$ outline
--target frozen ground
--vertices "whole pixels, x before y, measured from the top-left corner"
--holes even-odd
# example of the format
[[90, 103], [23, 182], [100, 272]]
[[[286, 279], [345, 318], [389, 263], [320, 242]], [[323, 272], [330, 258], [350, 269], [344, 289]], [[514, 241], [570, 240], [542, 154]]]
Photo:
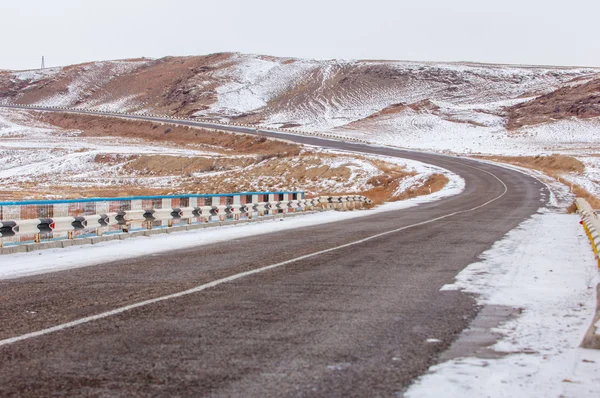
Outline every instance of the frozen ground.
[[262, 234], [333, 222], [358, 217], [364, 217], [377, 213], [407, 208], [460, 193], [464, 188], [464, 179], [452, 174], [450, 181], [443, 190], [429, 195], [383, 205], [374, 209], [344, 212], [330, 211], [284, 219], [283, 221], [264, 221], [251, 224], [245, 224], [158, 235], [106, 242], [95, 245], [88, 245], [26, 253], [20, 253], [2, 256], [0, 264], [0, 279], [7, 279], [93, 265], [113, 260], [121, 260], [161, 252], [181, 249]]
[[[475, 154], [512, 156], [560, 153], [578, 158], [585, 164], [584, 174], [564, 176], [566, 181], [575, 183], [600, 197], [600, 118], [570, 119], [524, 128], [512, 133], [505, 129], [505, 108], [567, 85], [581, 83], [598, 74], [598, 69], [518, 67], [439, 63], [316, 61], [234, 54], [228, 67], [221, 68], [196, 89], [215, 87], [215, 102], [196, 114], [227, 119], [233, 116], [257, 114], [255, 121], [272, 128], [293, 123], [308, 131], [323, 131], [365, 139], [375, 143], [414, 149], [470, 155]], [[592, 286], [599, 281], [592, 254], [576, 216], [543, 211], [511, 232], [484, 255], [481, 261], [466, 268], [449, 289], [462, 289], [478, 294], [483, 305], [505, 305], [523, 309], [519, 317], [497, 328], [503, 337], [494, 348], [507, 354], [499, 359], [458, 358], [435, 367], [407, 392], [410, 397], [510, 397], [515, 396], [600, 397], [600, 354], [577, 348], [593, 312], [594, 294]], [[383, 206], [376, 210], [346, 213], [327, 213], [272, 222], [105, 243], [100, 245], [7, 256], [18, 266], [0, 265], [0, 277], [6, 278], [100, 263], [108, 251], [116, 259], [204, 243], [354, 217], [406, 206], [452, 193], [461, 187], [455, 175], [446, 189], [429, 197]], [[115, 170], [90, 165], [90, 154], [116, 152], [110, 141], [82, 141], [75, 135], [54, 135], [39, 125], [27, 131], [5, 120], [0, 112], [0, 155], [6, 160], [4, 169], [0, 165], [0, 185], [12, 186], [15, 171], [34, 182], [53, 162], [54, 174], [71, 170], [83, 180]], [[135, 64], [97, 63], [83, 67], [59, 94], [38, 100], [38, 104], [71, 105], [119, 110], [134, 106], [136, 95], [85, 101], [97, 87], [136, 69]], [[367, 160], [341, 158], [325, 161], [330, 168], [346, 163], [352, 171], [351, 180], [364, 181], [375, 172]], [[552, 186], [551, 207], [560, 209], [571, 202], [567, 188], [536, 172], [530, 172]], [[64, 72], [60, 69], [41, 71], [15, 72], [10, 79], [33, 85]], [[424, 165], [403, 163], [416, 171], [415, 181], [433, 172]], [[126, 153], [158, 150], [135, 142], [125, 144]], [[407, 105], [400, 111], [369, 117], [398, 102]], [[339, 181], [326, 180], [320, 188], [344, 188]], [[83, 164], [92, 174], [77, 168]]]
[[600, 156], [585, 156], [575, 156], [584, 163], [585, 169], [583, 175], [574, 175], [572, 174], [564, 176], [566, 180], [582, 187], [596, 197], [600, 198]]
[[207, 110], [199, 111], [198, 115], [220, 116], [225, 119], [237, 115], [255, 115], [252, 120], [268, 127], [295, 125], [299, 130], [328, 132], [363, 139], [373, 143], [427, 151], [446, 152], [465, 155], [533, 156], [556, 153], [573, 156], [585, 162], [586, 170], [583, 175], [566, 178], [598, 196], [600, 192], [597, 166], [589, 156], [600, 153], [600, 118], [582, 119], [574, 118], [527, 127], [512, 132], [506, 129], [507, 108], [563, 87], [578, 85], [598, 76], [598, 68], [562, 68], [440, 63], [353, 61], [287, 59], [233, 54], [228, 67], [220, 69], [216, 77], [220, 84], [216, 91], [216, 102]]
[[398, 114], [382, 117], [377, 120], [351, 129], [347, 128], [335, 129], [336, 133], [367, 140], [374, 143], [413, 149], [464, 154], [476, 154], [514, 156], [558, 153], [573, 154], [577, 155], [600, 151], [600, 118], [583, 119], [571, 119], [524, 128], [516, 132], [508, 132], [503, 125], [503, 119], [492, 114], [483, 113], [485, 119], [477, 120], [477, 106], [463, 116], [479, 124], [474, 124], [464, 121], [449, 120], [445, 117], [430, 112], [418, 112], [410, 109]]
[[[568, 70], [554, 75], [555, 71], [529, 73], [519, 68], [502, 71], [492, 68], [456, 65], [395, 63], [392, 68], [404, 75], [425, 69], [428, 74], [459, 75], [473, 91], [454, 99], [445, 94], [435, 99], [436, 93], [447, 87], [447, 82], [430, 82], [387, 89], [358, 86], [332, 95], [332, 91], [347, 67], [343, 62], [331, 62], [326, 65], [300, 60], [286, 63], [240, 55], [240, 62], [221, 72], [228, 83], [217, 88], [217, 100], [207, 112], [225, 117], [267, 109], [261, 122], [269, 127], [298, 122], [306, 130], [323, 130], [360, 138], [379, 144], [468, 155], [479, 154], [512, 156], [560, 153], [576, 157], [586, 165], [583, 175], [568, 175], [568, 179], [600, 197], [600, 119], [570, 119], [521, 129], [516, 133], [504, 129], [503, 109], [540, 93], [546, 92], [587, 71]], [[536, 172], [531, 173], [552, 185], [551, 211], [546, 209], [523, 223], [457, 276], [456, 283], [445, 289], [461, 289], [478, 295], [480, 304], [509, 306], [521, 310], [520, 315], [494, 329], [503, 337], [491, 348], [505, 355], [497, 359], [457, 358], [433, 367], [406, 392], [407, 397], [600, 397], [600, 352], [577, 348], [591, 323], [595, 302], [595, 287], [600, 281], [591, 249], [576, 216], [558, 212], [572, 200], [567, 188]], [[102, 262], [193, 246], [231, 239], [368, 215], [376, 211], [407, 207], [460, 191], [461, 179], [451, 178], [451, 183], [445, 190], [424, 198], [386, 205], [374, 210], [342, 213], [332, 212], [275, 221], [110, 242], [95, 245], [3, 256], [0, 277], [4, 279], [97, 264]], [[434, 110], [413, 108], [367, 120], [361, 120], [395, 102], [413, 103], [428, 98]], [[329, 168], [350, 163], [354, 180], [365, 180], [373, 171], [366, 161], [326, 160]], [[284, 93], [292, 86], [301, 86], [308, 81], [317, 84], [312, 98], [301, 98], [300, 105]], [[423, 177], [433, 171], [424, 165], [403, 163]], [[17, 129], [4, 138], [28, 145]], [[68, 155], [79, 156], [75, 150], [63, 155], [56, 149], [57, 154], [68, 160]], [[322, 188], [336, 187], [337, 181], [326, 181]], [[492, 83], [503, 79], [514, 80], [514, 84]], [[43, 129], [32, 131], [42, 137]], [[370, 68], [378, 65], [365, 63], [364, 67]]]
[[443, 289], [458, 289], [477, 294], [480, 305], [501, 305], [520, 309], [520, 315], [494, 329], [503, 336], [492, 348], [506, 355], [498, 359], [457, 358], [433, 367], [406, 392], [407, 398], [433, 397], [599, 397], [600, 393], [600, 351], [579, 348], [582, 338], [590, 325], [595, 311], [595, 287], [600, 281], [596, 262], [578, 216], [542, 211], [512, 231], [483, 255], [481, 261], [469, 266], [458, 275], [454, 284]]
[[561, 177], [584, 188], [593, 195], [600, 198], [600, 118], [582, 119], [570, 119], [523, 128], [517, 132], [507, 131], [504, 127], [502, 118], [486, 113], [484, 117], [477, 119], [477, 108], [472, 108], [464, 116], [472, 122], [459, 121], [428, 112], [417, 112], [410, 109], [401, 113], [383, 117], [358, 127], [338, 129], [334, 133], [363, 139], [378, 144], [395, 146], [410, 149], [467, 155], [518, 156], [533, 156], [559, 154], [573, 157], [583, 162], [585, 169], [582, 174], [565, 173]]
[[[0, 155], [4, 161], [0, 165], [0, 184], [7, 193], [21, 191], [25, 197], [44, 195], [50, 197], [65, 194], [77, 194], [89, 189], [101, 188], [126, 190], [132, 188], [177, 190], [181, 192], [191, 189], [211, 189], [205, 192], [226, 192], [231, 189], [252, 191], [302, 189], [309, 194], [363, 192], [373, 188], [370, 179], [383, 173], [376, 161], [395, 164], [415, 174], [401, 184], [398, 195], [406, 188], [421, 184], [434, 173], [445, 173], [445, 171], [416, 162], [400, 159], [341, 152], [313, 147], [301, 151], [301, 157], [271, 157], [261, 161], [256, 155], [213, 152], [211, 147], [200, 147], [196, 145], [175, 145], [168, 142], [152, 142], [140, 139], [105, 137], [83, 137], [80, 131], [62, 129], [39, 122], [25, 111], [9, 109], [0, 109]], [[151, 156], [160, 155], [163, 163], [166, 155], [183, 165], [194, 160], [221, 160], [228, 167], [188, 172], [175, 167], [169, 176], [151, 169], [132, 168], [127, 166], [140, 155]], [[340, 169], [339, 174], [326, 172], [327, 169]], [[247, 163], [234, 163], [245, 157]], [[298, 169], [307, 170], [305, 175], [298, 173]]]
[[[66, 185], [83, 189], [89, 187], [127, 185], [142, 185], [148, 188], [169, 186], [173, 184], [173, 178], [167, 177], [144, 178], [143, 176], [125, 175], [121, 170], [122, 166], [127, 163], [128, 156], [137, 155], [167, 155], [183, 157], [209, 157], [214, 158], [223, 157], [221, 153], [183, 148], [167, 144], [158, 145], [139, 139], [125, 139], [81, 137], [79, 131], [69, 131], [43, 124], [30, 117], [26, 112], [0, 108], [0, 156], [2, 160], [0, 167], [0, 185], [6, 190], [20, 191], [24, 185], [49, 186]], [[98, 155], [112, 161], [97, 161]]]

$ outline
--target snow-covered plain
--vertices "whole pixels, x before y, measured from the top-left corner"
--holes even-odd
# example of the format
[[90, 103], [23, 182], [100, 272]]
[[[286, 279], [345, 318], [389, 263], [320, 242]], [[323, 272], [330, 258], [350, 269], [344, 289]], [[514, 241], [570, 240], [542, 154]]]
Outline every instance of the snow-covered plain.
[[[251, 191], [301, 189], [311, 194], [342, 192], [362, 192], [374, 187], [370, 183], [371, 178], [383, 173], [375, 164], [378, 160], [397, 165], [415, 174], [402, 183], [398, 195], [406, 188], [424, 183], [433, 173], [446, 173], [446, 171], [417, 162], [389, 157], [371, 156], [312, 147], [302, 150], [300, 157], [274, 158], [258, 161], [254, 155], [225, 154], [211, 151], [211, 147], [186, 146], [152, 142], [140, 139], [104, 137], [83, 137], [78, 130], [66, 130], [39, 122], [26, 111], [10, 109], [0, 109], [0, 155], [4, 161], [0, 165], [0, 183], [8, 192], [26, 191], [25, 195], [32, 195], [30, 186], [34, 185], [36, 193], [45, 191], [44, 196], [53, 197], [53, 187], [70, 187], [74, 190], [109, 187], [177, 190], [179, 186], [191, 185], [190, 180], [200, 189], [205, 181], [226, 186], [242, 186]], [[252, 164], [229, 167], [225, 170], [184, 173], [179, 172], [174, 175], [155, 175], [153, 170], [133, 170], [127, 166], [134, 158], [141, 155], [156, 155], [195, 159], [232, 159], [251, 158]], [[321, 171], [318, 178], [299, 180], [292, 176], [296, 168], [306, 169], [308, 174], [313, 169], [349, 169], [350, 175], [343, 177], [329, 173], [325, 176]], [[270, 168], [278, 171], [267, 176], [261, 172]]]
[[[444, 112], [440, 114], [426, 111], [405, 110], [399, 113], [380, 117], [375, 120], [332, 130], [337, 134], [365, 140], [373, 143], [411, 149], [464, 155], [501, 156], [533, 156], [559, 154], [573, 157], [583, 162], [585, 169], [583, 174], [565, 173], [560, 176], [565, 180], [578, 185], [600, 198], [600, 118], [581, 119], [573, 118], [522, 128], [517, 131], [506, 131], [503, 118], [499, 116], [501, 108], [495, 108], [497, 113], [487, 113], [491, 107], [483, 108], [478, 106], [460, 107], [460, 113], [455, 106], [434, 102]], [[503, 107], [507, 103], [496, 103], [494, 107]]]
[[473, 357], [457, 358], [434, 366], [406, 392], [406, 398], [445, 397], [583, 397], [595, 398], [600, 396], [600, 351], [579, 348], [582, 338], [591, 324], [595, 310], [595, 287], [600, 281], [600, 276], [587, 238], [580, 224], [579, 216], [542, 211], [523, 223], [481, 256], [482, 260], [469, 266], [458, 275], [455, 284], [446, 286], [445, 290], [456, 289], [478, 294], [478, 302], [482, 305], [501, 305], [520, 309], [520, 315], [493, 330], [503, 336], [492, 348], [506, 355], [496, 359], [485, 359]]
[[370, 123], [354, 128], [346, 128], [336, 129], [334, 133], [366, 140], [377, 144], [397, 146], [411, 149], [464, 154], [500, 155], [509, 156], [526, 156], [542, 154], [561, 153], [577, 155], [600, 151], [600, 119], [594, 118], [581, 120], [575, 118], [523, 128], [516, 132], [507, 131], [501, 117], [485, 113], [483, 117], [476, 121], [478, 108], [474, 107], [463, 116], [465, 120], [449, 119], [450, 115], [457, 118], [456, 114], [447, 113], [443, 115], [426, 112], [419, 112], [410, 109], [400, 113], [382, 117]]
[[[121, 170], [122, 166], [127, 163], [127, 157], [133, 155], [166, 155], [184, 157], [204, 157], [218, 158], [224, 155], [216, 152], [178, 147], [171, 145], [155, 145], [140, 139], [115, 139], [108, 137], [80, 137], [80, 132], [63, 130], [52, 126], [42, 124], [31, 117], [27, 112], [8, 109], [0, 109], [0, 156], [3, 160], [0, 166], [0, 184], [5, 190], [20, 191], [23, 185], [34, 184], [39, 187], [46, 186], [50, 187], [62, 184], [78, 188], [106, 186], [142, 185], [146, 187], [167, 187], [172, 185], [174, 179], [169, 177], [148, 177], [124, 174]], [[96, 162], [96, 156], [112, 156], [113, 162]]]
[[[454, 178], [454, 174], [442, 168], [416, 161], [394, 157], [367, 154], [311, 147], [307, 153], [310, 154], [299, 158], [292, 158], [286, 165], [287, 169], [277, 177], [261, 178], [260, 184], [266, 183], [274, 189], [284, 190], [292, 186], [300, 187], [309, 195], [317, 194], [321, 192], [333, 192], [356, 193], [362, 192], [372, 187], [370, 183], [371, 178], [382, 174], [382, 170], [375, 166], [375, 162], [382, 162], [402, 168], [404, 172], [414, 174], [401, 180], [393, 196], [398, 196], [409, 189], [421, 186], [434, 174], [444, 174], [450, 180]], [[308, 171], [312, 169], [325, 167], [329, 169], [348, 168], [351, 174], [346, 178], [326, 177], [321, 176], [313, 181], [300, 182], [289, 178], [290, 171], [296, 167], [306, 167]], [[268, 161], [245, 168], [242, 174], [232, 177], [224, 177], [224, 182], [246, 181], [248, 175], [258, 168], [268, 165]], [[248, 181], [251, 187], [259, 189], [261, 185], [256, 181]], [[307, 165], [311, 160], [319, 162]]]

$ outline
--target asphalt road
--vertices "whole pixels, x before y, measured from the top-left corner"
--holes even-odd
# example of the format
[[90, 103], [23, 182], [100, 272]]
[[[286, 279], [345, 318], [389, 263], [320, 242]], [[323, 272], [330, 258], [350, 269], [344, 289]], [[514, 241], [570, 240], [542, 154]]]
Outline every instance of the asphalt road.
[[[148, 396], [291, 397], [302, 396], [354, 397], [399, 396], [415, 377], [423, 373], [479, 311], [472, 296], [461, 292], [439, 290], [445, 284], [453, 282], [455, 275], [505, 234], [544, 205], [548, 194], [543, 184], [518, 172], [474, 161], [438, 155], [292, 136], [293, 141], [420, 160], [454, 171], [466, 180], [466, 190], [458, 195], [418, 207], [281, 233], [266, 235], [44, 275], [0, 281], [0, 396]], [[195, 287], [233, 275], [301, 257], [305, 257], [259, 273], [248, 275], [201, 291], [156, 302], [51, 333], [14, 342], [8, 339]], [[363, 240], [386, 231], [397, 231], [371, 239]], [[442, 343], [427, 343], [430, 338], [440, 339]]]

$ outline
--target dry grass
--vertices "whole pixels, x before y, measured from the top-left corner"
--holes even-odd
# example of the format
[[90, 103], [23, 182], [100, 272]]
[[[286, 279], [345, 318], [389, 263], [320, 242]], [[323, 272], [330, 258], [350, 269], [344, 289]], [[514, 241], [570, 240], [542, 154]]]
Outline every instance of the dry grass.
[[577, 206], [575, 201], [573, 201], [566, 209], [567, 213], [572, 214], [577, 212]]
[[[576, 158], [563, 155], [554, 154], [549, 156], [521, 157], [496, 156], [490, 157], [478, 157], [490, 160], [512, 164], [519, 166], [536, 170], [561, 182], [561, 174], [570, 173], [582, 174], [584, 170], [584, 164]], [[593, 195], [577, 184], [568, 184], [572, 186], [572, 192], [578, 197], [583, 198], [588, 201], [593, 208], [600, 208], [600, 199]], [[576, 207], [573, 202], [567, 209], [568, 212], [576, 212]]]
[[[600, 199], [595, 196], [591, 194], [586, 190], [580, 186], [572, 183], [572, 191], [576, 196], [584, 199], [591, 205], [593, 209], [600, 209]], [[575, 203], [573, 203], [567, 208], [567, 212], [572, 213], [576, 212], [577, 209]]]
[[303, 154], [293, 159], [294, 166], [290, 163], [291, 159], [281, 158], [273, 158], [266, 161], [256, 160], [257, 164], [250, 168], [236, 167], [226, 174], [226, 180], [223, 175], [201, 176], [192, 179], [185, 185], [185, 189], [190, 192], [208, 192], [244, 191], [255, 190], [257, 185], [265, 189], [272, 190], [285, 186], [289, 189], [296, 187], [305, 190], [312, 190], [322, 179], [333, 180], [343, 183], [349, 182], [352, 174], [348, 167], [342, 166], [333, 168], [321, 163], [321, 158], [331, 156], [325, 155], [318, 157], [313, 154]]
[[174, 194], [173, 189], [159, 188], [148, 188], [132, 186], [100, 187], [89, 187], [78, 189], [75, 193], [73, 186], [58, 186], [45, 187], [42, 191], [26, 187], [22, 190], [16, 191], [3, 191], [0, 195], [0, 201], [7, 201], [31, 200], [62, 199], [72, 199], [102, 197], [118, 197], [139, 196], [162, 195]]
[[385, 108], [366, 117], [364, 120], [375, 119], [384, 116], [394, 115], [403, 112], [409, 107], [405, 104], [401, 103], [397, 103], [388, 106]]
[[573, 173], [582, 174], [584, 170], [584, 165], [582, 162], [575, 158], [568, 156], [556, 154], [546, 156], [480, 156], [480, 158], [506, 163], [537, 170], [545, 174], [555, 177], [557, 173]]
[[[12, 192], [9, 197], [19, 199], [50, 196], [70, 198], [100, 196], [159, 195], [173, 193], [209, 193], [288, 189], [300, 189], [310, 192], [323, 191], [325, 186], [336, 186], [334, 195], [347, 193], [356, 194], [351, 161], [347, 164], [337, 162], [337, 167], [329, 167], [328, 158], [339, 160], [338, 155], [301, 151], [301, 145], [249, 135], [237, 134], [165, 124], [99, 116], [47, 113], [39, 116], [44, 121], [64, 129], [81, 130], [83, 137], [120, 137], [132, 139], [144, 139], [159, 145], [188, 145], [205, 146], [208, 150], [226, 155], [213, 157], [203, 156], [192, 157], [161, 155], [126, 155], [100, 154], [95, 157], [94, 162], [117, 166], [115, 178], [122, 178], [117, 185], [106, 187], [100, 186], [74, 189], [64, 186], [49, 186], [61, 184], [51, 181], [38, 181], [37, 185], [20, 184], [19, 191]], [[400, 166], [379, 160], [372, 160], [357, 156], [357, 160], [368, 161], [380, 170], [379, 174], [368, 181], [372, 188], [360, 193], [370, 198], [376, 203], [407, 198], [429, 193], [429, 184], [434, 192], [444, 186], [445, 182], [434, 178], [426, 182], [426, 186], [413, 189], [398, 198], [393, 197], [402, 179], [415, 175]], [[144, 188], [145, 177], [173, 176], [172, 185], [161, 184], [152, 188]], [[324, 181], [333, 182], [327, 185]]]
[[360, 194], [367, 197], [373, 201], [373, 205], [376, 205], [391, 201], [398, 200], [394, 195], [403, 179], [413, 176], [414, 172], [408, 172], [403, 168], [397, 165], [390, 164], [380, 161], [373, 161], [374, 165], [384, 172], [382, 174], [371, 178], [368, 182], [369, 184], [373, 185], [373, 188], [366, 191], [360, 192]]
[[[440, 175], [431, 176], [423, 185], [413, 188], [399, 196], [394, 197], [401, 180], [414, 174], [396, 165], [375, 161], [383, 173], [370, 179], [373, 188], [359, 192], [351, 191], [318, 192], [322, 179], [337, 181], [341, 186], [352, 187], [355, 183], [350, 169], [344, 166], [333, 168], [320, 164], [320, 159], [313, 155], [302, 156], [293, 168], [288, 159], [277, 158], [259, 164], [249, 169], [242, 163], [236, 165], [226, 164], [232, 159], [224, 158], [217, 161], [211, 159], [185, 158], [158, 155], [154, 156], [130, 156], [130, 163], [123, 168], [135, 169], [138, 174], [163, 175], [178, 175], [183, 167], [184, 173], [179, 177], [177, 186], [147, 188], [140, 185], [118, 185], [107, 187], [90, 187], [75, 189], [67, 185], [21, 184], [21, 190], [1, 193], [0, 200], [16, 200], [50, 198], [120, 197], [146, 195], [164, 195], [176, 193], [214, 193], [285, 189], [299, 189], [324, 195], [360, 194], [370, 198], [376, 204], [409, 198], [430, 193], [442, 189], [447, 182], [446, 176]], [[196, 177], [187, 173], [204, 171], [225, 171], [225, 172]], [[220, 166], [232, 168], [225, 170], [214, 170]], [[251, 159], [236, 159], [240, 162], [253, 161]]]
[[[407, 172], [405, 168], [399, 165], [385, 162], [381, 160], [376, 159], [371, 161], [372, 164], [384, 173], [396, 178], [404, 178], [415, 174], [411, 172]], [[365, 160], [364, 158], [361, 159]]]
[[186, 126], [179, 126], [143, 121], [128, 120], [111, 117], [85, 115], [53, 113], [45, 113], [39, 116], [43, 121], [64, 129], [83, 131], [82, 137], [118, 137], [149, 140], [155, 142], [182, 145], [194, 144], [208, 147], [212, 151], [230, 154], [234, 152], [241, 154], [254, 154], [278, 156], [293, 156], [299, 154], [301, 146], [296, 144], [251, 135], [230, 133]]
[[530, 101], [518, 104], [507, 109], [508, 121], [507, 125], [508, 129], [513, 130], [526, 126], [573, 117], [584, 119], [600, 116], [600, 106], [598, 103], [598, 93], [600, 90], [600, 79], [596, 78], [582, 84], [574, 85], [568, 85], [557, 90], [542, 95]]
[[367, 197], [373, 201], [372, 206], [395, 201], [403, 200], [436, 192], [444, 188], [449, 180], [444, 174], [436, 174], [432, 175], [421, 185], [412, 188], [394, 197], [394, 195], [402, 179], [415, 174], [404, 172], [404, 175], [396, 175], [396, 179], [387, 177], [381, 178], [383, 176], [373, 177], [382, 183], [371, 189], [357, 193], [348, 192], [340, 193], [323, 193], [322, 196], [333, 195], [338, 195], [359, 194]]
[[256, 158], [232, 158], [228, 157], [220, 158], [198, 157], [184, 157], [164, 155], [142, 155], [140, 156], [134, 156], [132, 160], [124, 167], [124, 171], [141, 175], [165, 176], [178, 175], [188, 175], [195, 173], [230, 170], [241, 167], [245, 167], [256, 162]]
[[394, 198], [397, 200], [403, 200], [419, 196], [425, 195], [439, 191], [444, 188], [449, 181], [447, 177], [443, 174], [433, 174], [425, 181], [423, 185], [409, 189], [400, 195]]

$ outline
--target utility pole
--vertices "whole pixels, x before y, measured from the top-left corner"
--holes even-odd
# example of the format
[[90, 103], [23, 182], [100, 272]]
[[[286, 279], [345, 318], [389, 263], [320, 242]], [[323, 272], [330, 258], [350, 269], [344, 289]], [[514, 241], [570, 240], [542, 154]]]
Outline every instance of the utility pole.
[[44, 69], [45, 67], [44, 56], [42, 56], [41, 67], [41, 69]]

